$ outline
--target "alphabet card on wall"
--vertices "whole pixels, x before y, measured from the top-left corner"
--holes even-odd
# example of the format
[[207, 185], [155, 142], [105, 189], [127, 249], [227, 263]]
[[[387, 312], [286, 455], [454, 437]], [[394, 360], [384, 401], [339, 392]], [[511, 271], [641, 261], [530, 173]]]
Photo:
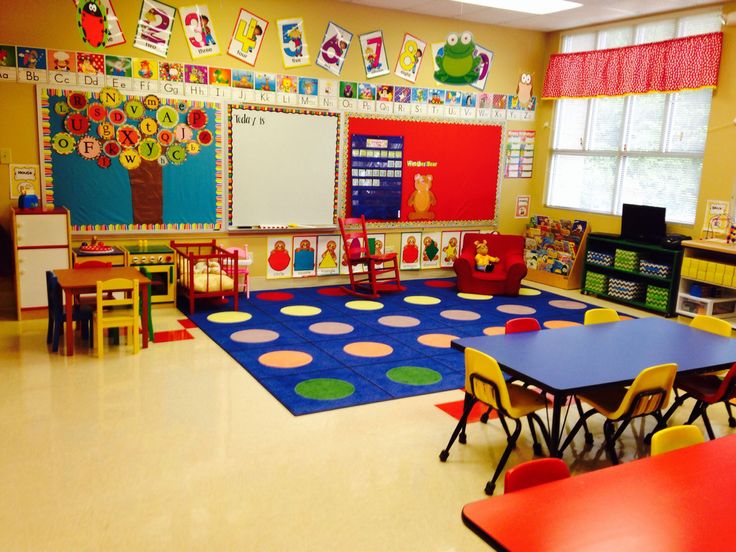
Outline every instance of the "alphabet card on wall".
[[291, 19], [283, 19], [277, 21], [279, 32], [279, 40], [285, 69], [309, 65], [310, 61], [305, 36], [303, 18], [293, 18]]
[[460, 242], [461, 232], [457, 231], [443, 231], [442, 233], [440, 263], [440, 267], [452, 267], [460, 251]]
[[401, 235], [401, 249], [400, 258], [401, 256], [400, 267], [401, 270], [417, 270], [421, 268], [421, 263], [419, 245], [422, 237], [421, 232], [403, 232]]
[[220, 49], [215, 36], [214, 27], [208, 9], [207, 5], [195, 5], [180, 8], [181, 20], [184, 31], [192, 58], [194, 59], [219, 55]]
[[319, 235], [317, 242], [317, 257], [318, 261], [317, 268], [317, 276], [339, 275], [339, 270], [338, 262], [341, 257], [341, 237], [338, 235]]
[[368, 79], [384, 75], [389, 74], [390, 70], [387, 63], [387, 55], [381, 30], [360, 35], [360, 41], [364, 65]]
[[406, 32], [396, 65], [395, 74], [400, 77], [413, 83], [416, 81], [419, 70], [426, 48], [426, 42]]
[[241, 8], [235, 26], [228, 49], [228, 54], [254, 67], [268, 26], [268, 21], [246, 10]]
[[268, 279], [287, 278], [291, 277], [292, 270], [292, 242], [289, 238], [275, 237], [269, 237], [267, 241], [268, 258], [267, 259], [267, 273], [266, 275]]
[[341, 73], [348, 49], [352, 41], [353, 34], [332, 22], [329, 22], [326, 29], [325, 33], [316, 62], [316, 65], [324, 69], [337, 76]]
[[133, 45], [137, 48], [165, 58], [167, 54], [176, 14], [175, 8], [157, 0], [142, 0], [140, 15]]
[[17, 63], [15, 46], [9, 45], [0, 45], [0, 82], [5, 81], [11, 82], [17, 80]]
[[17, 46], [17, 59], [19, 71], [18, 74], [18, 82], [24, 82], [32, 84], [46, 83], [48, 78], [47, 65], [47, 54], [46, 49], [41, 48]]
[[441, 232], [430, 232], [422, 234], [422, 255], [421, 268], [424, 269], [440, 267], [440, 246], [439, 248]]
[[315, 245], [317, 242], [317, 236], [293, 236], [293, 277], [311, 277], [316, 275], [316, 254]]

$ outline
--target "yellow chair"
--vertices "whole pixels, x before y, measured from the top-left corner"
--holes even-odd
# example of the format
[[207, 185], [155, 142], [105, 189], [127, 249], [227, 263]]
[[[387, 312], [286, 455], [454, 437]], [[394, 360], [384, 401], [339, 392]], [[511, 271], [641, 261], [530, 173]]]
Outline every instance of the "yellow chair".
[[[661, 411], [669, 402], [677, 368], [677, 364], [669, 363], [650, 367], [641, 371], [630, 386], [611, 385], [578, 394], [579, 398], [593, 407], [580, 418], [571, 431], [560, 450], [564, 450], [588, 417], [596, 413], [600, 413], [607, 418], [604, 424], [605, 445], [610, 459], [614, 465], [619, 463], [615, 448], [615, 442], [634, 418], [652, 415], [658, 421], [655, 430], [664, 425], [664, 420]], [[621, 422], [616, 430], [615, 422]]]
[[656, 432], [653, 436], [651, 442], [651, 455], [658, 455], [670, 451], [704, 442], [704, 437], [702, 432], [697, 426], [689, 425], [679, 425], [666, 428]]
[[526, 417], [533, 437], [535, 453], [541, 453], [541, 447], [538, 442], [533, 423], [537, 423], [548, 446], [549, 436], [546, 428], [535, 411], [546, 407], [547, 403], [546, 397], [541, 393], [519, 385], [507, 384], [496, 360], [488, 355], [475, 349], [465, 348], [465, 400], [463, 413], [446, 447], [440, 454], [440, 461], [445, 462], [449, 455], [449, 450], [458, 436], [461, 443], [466, 443], [465, 431], [468, 417], [475, 403], [479, 401], [497, 410], [502, 423], [507, 419], [513, 420], [516, 425], [513, 433], [507, 432], [507, 445], [490, 481], [486, 484], [485, 491], [488, 495], [493, 494], [496, 482], [504, 468], [510, 454], [514, 448], [522, 429], [521, 419]]
[[[93, 317], [94, 337], [94, 343], [99, 358], [104, 356], [103, 330], [107, 328], [127, 328], [128, 342], [132, 342], [134, 354], [139, 352], [139, 331], [140, 327], [139, 310], [139, 281], [121, 278], [104, 281], [98, 281], [96, 285], [96, 310]], [[107, 298], [110, 291], [122, 292], [123, 297], [119, 298], [114, 296]]]
[[594, 308], [585, 312], [584, 319], [584, 325], [588, 325], [613, 322], [617, 322], [621, 319], [615, 310], [608, 308]]

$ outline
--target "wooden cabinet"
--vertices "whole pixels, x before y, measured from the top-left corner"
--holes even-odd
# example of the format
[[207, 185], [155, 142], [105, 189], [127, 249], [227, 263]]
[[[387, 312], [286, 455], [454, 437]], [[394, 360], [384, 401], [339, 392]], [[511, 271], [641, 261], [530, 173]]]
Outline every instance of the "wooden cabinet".
[[45, 271], [70, 267], [70, 223], [68, 210], [64, 208], [46, 209], [20, 209], [11, 207], [11, 222], [14, 246], [16, 303], [18, 320], [24, 310], [47, 307], [46, 280]]
[[588, 236], [583, 276], [583, 293], [600, 297], [612, 301], [633, 306], [637, 308], [670, 316], [674, 316], [679, 286], [679, 279], [683, 253], [681, 249], [669, 249], [655, 245], [625, 240], [609, 235], [592, 233]]
[[683, 241], [684, 253], [676, 312], [681, 315], [691, 317], [697, 314], [703, 314], [725, 319], [736, 329], [736, 244], [727, 244], [722, 241], [698, 240]]

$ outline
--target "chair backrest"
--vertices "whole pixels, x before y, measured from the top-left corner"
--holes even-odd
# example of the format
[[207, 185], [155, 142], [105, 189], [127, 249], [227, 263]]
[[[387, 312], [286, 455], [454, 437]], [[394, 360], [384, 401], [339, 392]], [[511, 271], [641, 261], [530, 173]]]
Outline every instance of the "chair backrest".
[[365, 218], [362, 214], [360, 218], [339, 218], [338, 222], [342, 238], [345, 255], [348, 260], [354, 260], [366, 256], [370, 253]]
[[736, 398], [736, 363], [734, 363], [724, 376], [715, 396], [720, 397], [716, 400], [731, 400]]
[[105, 268], [112, 268], [112, 262], [108, 262], [99, 260], [87, 260], [85, 261], [74, 262], [74, 269], [82, 269]]
[[517, 491], [537, 485], [570, 477], [570, 471], [564, 461], [558, 458], [542, 458], [528, 461], [518, 465], [506, 471], [504, 487], [504, 494]]
[[502, 413], [508, 412], [511, 406], [508, 388], [502, 372], [496, 360], [487, 354], [471, 348], [465, 348], [465, 390], [479, 400], [491, 406]]
[[589, 325], [603, 323], [616, 322], [621, 320], [618, 314], [614, 309], [606, 308], [594, 308], [585, 312], [584, 319], [584, 325]]
[[519, 333], [531, 331], [537, 331], [541, 330], [541, 326], [537, 319], [529, 317], [521, 317], [508, 320], [505, 325], [505, 334]]
[[678, 365], [674, 363], [667, 363], [646, 368], [639, 373], [627, 391], [617, 411], [611, 415], [611, 420], [627, 414], [632, 418], [652, 413], [662, 408], [668, 404]]
[[63, 306], [62, 291], [58, 283], [58, 280], [55, 274], [51, 270], [47, 270], [46, 273], [47, 297], [47, 302], [49, 314], [56, 317], [63, 315]]
[[707, 315], [696, 315], [691, 321], [690, 326], [694, 328], [712, 333], [726, 337], [731, 337], [732, 331], [731, 325], [726, 320]]
[[[131, 316], [137, 318], [139, 313], [139, 284], [138, 280], [131, 280], [123, 278], [117, 278], [104, 281], [98, 281], [96, 286], [97, 304], [96, 308], [98, 317], [103, 319], [105, 308], [114, 307], [119, 307], [113, 311], [117, 317], [126, 311], [122, 307], [127, 307], [130, 311]], [[106, 293], [109, 291], [118, 291], [125, 292], [117, 296]]]
[[652, 436], [651, 443], [651, 455], [657, 455], [688, 446], [705, 442], [702, 431], [697, 426], [691, 425], [679, 425], [666, 428], [658, 431]]

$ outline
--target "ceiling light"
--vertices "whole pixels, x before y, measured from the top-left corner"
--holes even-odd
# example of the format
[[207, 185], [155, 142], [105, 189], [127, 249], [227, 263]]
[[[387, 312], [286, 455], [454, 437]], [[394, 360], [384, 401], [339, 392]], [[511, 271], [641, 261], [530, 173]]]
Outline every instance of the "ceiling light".
[[482, 6], [538, 15], [548, 14], [581, 7], [582, 3], [565, 0], [453, 0], [458, 2]]

